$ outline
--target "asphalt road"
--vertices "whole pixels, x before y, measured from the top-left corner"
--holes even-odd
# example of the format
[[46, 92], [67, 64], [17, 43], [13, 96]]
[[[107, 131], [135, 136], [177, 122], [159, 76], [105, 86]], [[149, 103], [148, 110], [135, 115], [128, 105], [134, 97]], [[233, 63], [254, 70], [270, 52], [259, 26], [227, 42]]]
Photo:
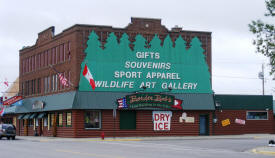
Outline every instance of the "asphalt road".
[[117, 139], [113, 141], [113, 140], [102, 141], [89, 139], [86, 140], [58, 141], [53, 140], [49, 141], [45, 140], [41, 141], [37, 140], [0, 140], [0, 157], [3, 158], [235, 158], [263, 158], [274, 157], [274, 155], [272, 156], [257, 154], [250, 152], [253, 148], [267, 145], [268, 139], [250, 139], [216, 139], [172, 140], [134, 140], [122, 141]]

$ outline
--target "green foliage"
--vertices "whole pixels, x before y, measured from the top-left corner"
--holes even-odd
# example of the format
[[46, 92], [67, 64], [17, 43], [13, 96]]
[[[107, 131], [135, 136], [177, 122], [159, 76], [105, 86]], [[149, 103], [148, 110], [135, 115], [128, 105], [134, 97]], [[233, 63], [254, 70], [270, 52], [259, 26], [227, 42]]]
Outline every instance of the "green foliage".
[[[253, 23], [249, 24], [249, 28], [252, 33], [256, 35], [256, 37], [257, 38], [253, 39], [253, 43], [256, 47], [256, 51], [266, 56], [270, 59], [271, 72], [269, 73], [274, 74], [275, 74], [275, 28], [274, 24], [270, 24], [266, 23], [261, 20], [252, 21], [252, 22]], [[266, 17], [273, 18], [275, 22], [274, 15], [275, 17], [275, 0], [267, 0], [266, 3], [266, 7], [268, 12], [265, 15]]]

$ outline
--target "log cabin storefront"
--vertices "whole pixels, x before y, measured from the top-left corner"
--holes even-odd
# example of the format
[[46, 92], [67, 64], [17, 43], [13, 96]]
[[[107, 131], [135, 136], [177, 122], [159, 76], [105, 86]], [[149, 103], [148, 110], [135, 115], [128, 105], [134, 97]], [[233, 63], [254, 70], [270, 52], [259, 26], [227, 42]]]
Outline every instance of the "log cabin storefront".
[[214, 99], [211, 83], [211, 32], [185, 31], [178, 27], [169, 30], [161, 24], [161, 19], [132, 18], [130, 24], [124, 28], [114, 28], [110, 26], [82, 25], [75, 25], [65, 30], [58, 35], [54, 35], [54, 26], [39, 33], [35, 46], [23, 48], [20, 52], [20, 73], [19, 77], [20, 87], [19, 94], [23, 96], [23, 105], [17, 106], [15, 110], [18, 135], [31, 135], [66, 137], [98, 137], [104, 132], [106, 137], [119, 136], [173, 136], [196, 135], [212, 135], [214, 130], [213, 119], [216, 117]]

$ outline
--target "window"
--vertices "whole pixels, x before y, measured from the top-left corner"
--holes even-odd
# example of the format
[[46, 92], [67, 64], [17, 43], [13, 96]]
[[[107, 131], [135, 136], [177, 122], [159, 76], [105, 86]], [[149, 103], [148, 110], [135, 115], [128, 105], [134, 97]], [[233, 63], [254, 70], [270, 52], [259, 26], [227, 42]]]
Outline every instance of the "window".
[[51, 78], [52, 77], [48, 76], [47, 81], [47, 92], [50, 92], [51, 88], [50, 90], [50, 82]]
[[71, 56], [71, 42], [68, 42], [68, 60], [70, 60]]
[[101, 115], [100, 111], [87, 111], [89, 112], [85, 112], [84, 117], [85, 120], [83, 121], [85, 121], [84, 124], [85, 129], [100, 129], [101, 127]]
[[56, 65], [57, 64], [59, 60], [58, 59], [58, 47], [54, 48], [56, 49], [55, 52], [56, 63], [55, 61]]
[[40, 69], [41, 65], [41, 54], [38, 54], [38, 69]]
[[36, 70], [35, 69], [35, 59], [33, 55], [32, 57], [32, 71]]
[[63, 124], [63, 114], [62, 113], [58, 113], [57, 125], [60, 126], [64, 125]]
[[136, 129], [136, 111], [120, 111], [120, 129]]
[[66, 46], [64, 42], [63, 47], [63, 59], [65, 62], [66, 58]]
[[52, 48], [52, 65], [56, 64], [55, 63], [55, 48]]
[[41, 92], [41, 82], [39, 77], [37, 80], [37, 93], [40, 94]]
[[48, 61], [47, 65], [48, 67], [51, 63], [51, 54], [50, 50], [47, 50], [48, 57]]
[[63, 49], [64, 45], [60, 45], [60, 62], [63, 62], [63, 58], [64, 60], [63, 56], [63, 52], [64, 48]]
[[55, 75], [52, 75], [52, 80], [51, 89], [53, 93], [55, 90]]
[[44, 67], [44, 59], [45, 61], [44, 56], [44, 52], [42, 52], [41, 55], [41, 68]]
[[72, 124], [72, 114], [73, 113], [69, 112], [67, 113], [66, 114], [66, 126], [71, 126]]
[[35, 55], [34, 64], [34, 71], [37, 70], [37, 55]]
[[248, 119], [246, 120], [268, 120], [268, 113], [266, 111], [260, 112], [252, 111], [254, 112], [247, 112], [246, 118]]
[[44, 93], [47, 93], [47, 77], [45, 77], [44, 80]]
[[22, 72], [24, 75], [25, 71], [25, 60], [22, 60]]
[[32, 71], [31, 70], [31, 58], [29, 56], [28, 61], [29, 59], [28, 66], [28, 72]]
[[44, 126], [48, 126], [48, 117], [45, 117], [44, 120]]
[[58, 89], [58, 75], [56, 73], [55, 78], [55, 91], [59, 90]]

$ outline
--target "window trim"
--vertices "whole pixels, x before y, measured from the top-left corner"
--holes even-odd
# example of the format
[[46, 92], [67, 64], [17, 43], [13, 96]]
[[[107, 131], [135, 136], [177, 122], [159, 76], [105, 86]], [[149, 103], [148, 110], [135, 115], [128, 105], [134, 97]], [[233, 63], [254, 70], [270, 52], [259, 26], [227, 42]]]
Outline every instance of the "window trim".
[[[84, 129], [87, 130], [98, 130], [102, 128], [102, 124], [101, 126], [102, 122], [102, 113], [101, 115], [102, 111], [100, 110], [88, 110], [84, 112]], [[99, 112], [99, 128], [85, 128], [85, 113], [88, 112]]]
[[[246, 111], [246, 120], [269, 120], [268, 113], [268, 111]], [[267, 115], [267, 119], [249, 119], [248, 117], [248, 113], [251, 112], [265, 112]]]

